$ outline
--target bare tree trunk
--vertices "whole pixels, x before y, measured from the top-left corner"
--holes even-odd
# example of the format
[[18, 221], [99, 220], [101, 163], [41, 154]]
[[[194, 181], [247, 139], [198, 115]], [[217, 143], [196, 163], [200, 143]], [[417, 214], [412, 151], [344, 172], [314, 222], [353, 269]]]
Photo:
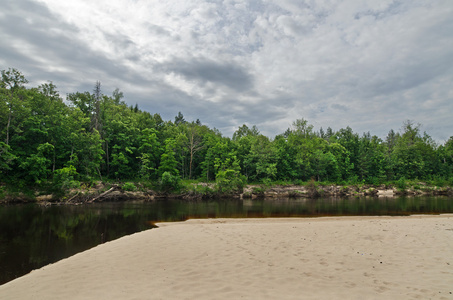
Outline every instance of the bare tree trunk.
[[95, 129], [100, 133], [102, 139], [100, 116], [100, 103], [102, 95], [101, 92], [101, 84], [98, 80], [95, 85], [94, 92], [94, 111], [91, 116], [91, 127]]
[[189, 179], [191, 179], [192, 172], [192, 168], [193, 154], [193, 149], [191, 149], [190, 159], [189, 174]]
[[190, 147], [190, 156], [189, 173], [189, 180], [191, 179], [192, 171], [192, 164], [194, 151], [193, 142], [193, 132], [191, 136]]
[[[192, 171], [193, 159], [193, 155], [194, 157], [195, 153], [202, 149], [205, 146], [201, 145], [200, 145], [202, 141], [201, 142], [200, 137], [198, 134], [196, 137], [195, 133], [196, 134], [195, 128], [192, 128], [190, 133], [189, 142], [190, 155], [189, 174], [189, 179], [191, 179]], [[197, 139], [195, 138], [198, 137]]]
[[100, 178], [101, 182], [102, 180], [102, 176], [99, 168], [97, 166], [96, 169]]

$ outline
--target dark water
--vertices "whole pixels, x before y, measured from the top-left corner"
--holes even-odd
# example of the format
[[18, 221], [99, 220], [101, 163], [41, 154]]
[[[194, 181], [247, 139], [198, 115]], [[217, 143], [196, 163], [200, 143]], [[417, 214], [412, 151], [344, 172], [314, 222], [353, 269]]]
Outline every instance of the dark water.
[[236, 218], [291, 217], [343, 216], [360, 215], [400, 215], [453, 213], [453, 197], [399, 197], [391, 198], [291, 199], [253, 200], [224, 200], [204, 202], [170, 201], [162, 201], [142, 203], [108, 203], [73, 206], [59, 206], [41, 207], [35, 204], [23, 205], [0, 206], [0, 285], [38, 268], [111, 240], [136, 232], [152, 228], [154, 222], [165, 221], [179, 221], [191, 218]]

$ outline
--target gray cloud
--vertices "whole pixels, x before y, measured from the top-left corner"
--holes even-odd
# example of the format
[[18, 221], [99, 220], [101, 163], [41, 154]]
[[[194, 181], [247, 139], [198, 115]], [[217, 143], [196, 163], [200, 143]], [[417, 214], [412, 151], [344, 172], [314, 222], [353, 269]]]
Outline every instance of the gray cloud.
[[51, 79], [63, 94], [93, 89], [94, 82], [100, 79], [105, 95], [118, 87], [123, 91], [127, 102], [154, 113], [160, 113], [164, 119], [172, 119], [181, 110], [189, 121], [197, 119], [229, 136], [242, 124], [257, 125], [261, 132], [271, 137], [285, 131], [296, 118], [304, 118], [317, 127], [338, 129], [348, 126], [360, 133], [369, 131], [382, 137], [392, 128], [397, 130], [407, 118], [423, 124], [435, 139], [443, 141], [453, 134], [453, 92], [451, 86], [453, 79], [453, 18], [453, 6], [448, 2], [428, 2], [424, 0], [358, 3], [352, 0], [327, 2], [286, 0], [271, 3], [267, 1], [234, 1], [212, 2], [203, 0], [152, 2], [128, 2], [127, 7], [122, 1], [96, 2], [41, 0], [19, 0], [3, 2], [0, 17], [0, 69], [14, 67], [22, 71], [33, 86]]
[[234, 63], [221, 63], [207, 59], [198, 59], [188, 59], [182, 60], [178, 59], [161, 67], [167, 72], [173, 72], [183, 76], [190, 81], [195, 81], [203, 85], [208, 82], [219, 84], [230, 88], [235, 91], [241, 92], [249, 90], [253, 87], [253, 78], [244, 68]]
[[334, 109], [342, 111], [346, 111], [344, 112], [348, 111], [348, 107], [344, 105], [340, 104], [333, 104], [330, 106]]

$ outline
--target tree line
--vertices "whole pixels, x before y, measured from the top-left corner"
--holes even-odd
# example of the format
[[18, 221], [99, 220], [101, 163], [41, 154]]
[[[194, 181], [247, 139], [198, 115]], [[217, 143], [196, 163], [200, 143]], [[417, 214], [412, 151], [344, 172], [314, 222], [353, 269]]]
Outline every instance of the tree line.
[[300, 182], [314, 180], [341, 184], [352, 183], [367, 183], [378, 184], [401, 179], [438, 180], [453, 181], [453, 136], [443, 144], [438, 144], [425, 132], [421, 132], [420, 125], [406, 120], [399, 131], [390, 130], [384, 140], [367, 132], [360, 135], [348, 127], [335, 131], [330, 128], [317, 130], [303, 118], [295, 120], [290, 128], [272, 139], [261, 134], [256, 126], [241, 125], [231, 138], [223, 136], [217, 129], [208, 127], [199, 121], [188, 122], [180, 112], [173, 121], [164, 121], [158, 113], [152, 114], [136, 106], [128, 106], [123, 99], [123, 93], [117, 89], [109, 96], [102, 93], [100, 81], [96, 83], [92, 92], [75, 92], [67, 95], [65, 103], [59, 94], [55, 85], [51, 82], [30, 88], [25, 87], [28, 81], [20, 71], [11, 69], [1, 71], [0, 98], [0, 181], [4, 186], [31, 187], [50, 185], [68, 188], [71, 182], [93, 182], [99, 180], [131, 180], [166, 183], [170, 184], [181, 179], [196, 179], [202, 181], [216, 181], [220, 186], [234, 182], [270, 182], [281, 181]]

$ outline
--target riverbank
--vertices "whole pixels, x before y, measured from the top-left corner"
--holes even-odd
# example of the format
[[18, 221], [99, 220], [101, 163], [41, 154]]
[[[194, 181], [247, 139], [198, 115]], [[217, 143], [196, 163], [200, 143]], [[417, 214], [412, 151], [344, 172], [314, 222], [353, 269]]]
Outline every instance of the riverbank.
[[36, 202], [43, 205], [60, 204], [77, 204], [110, 201], [153, 201], [161, 199], [171, 199], [204, 200], [214, 198], [218, 199], [223, 197], [243, 199], [268, 198], [298, 198], [303, 197], [307, 198], [328, 197], [349, 197], [360, 196], [389, 197], [405, 195], [411, 196], [436, 195], [453, 195], [453, 188], [449, 186], [438, 186], [420, 182], [400, 187], [395, 184], [385, 184], [379, 185], [361, 184], [345, 185], [323, 184], [312, 182], [304, 185], [284, 184], [253, 184], [245, 185], [242, 190], [228, 193], [219, 193], [215, 183], [190, 183], [186, 184], [176, 191], [164, 193], [158, 190], [146, 187], [138, 183], [110, 183], [98, 182], [88, 187], [67, 190], [62, 194], [51, 194], [41, 191], [25, 194], [21, 192], [11, 193], [2, 196], [0, 203]]
[[357, 217], [298, 219], [217, 219], [156, 224], [160, 227], [112, 241], [30, 273], [0, 287], [0, 298], [17, 299], [35, 298], [42, 299], [253, 299], [451, 299], [453, 290], [453, 215], [435, 216], [387, 217]]

